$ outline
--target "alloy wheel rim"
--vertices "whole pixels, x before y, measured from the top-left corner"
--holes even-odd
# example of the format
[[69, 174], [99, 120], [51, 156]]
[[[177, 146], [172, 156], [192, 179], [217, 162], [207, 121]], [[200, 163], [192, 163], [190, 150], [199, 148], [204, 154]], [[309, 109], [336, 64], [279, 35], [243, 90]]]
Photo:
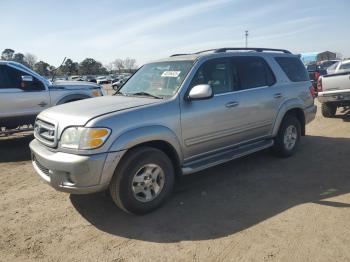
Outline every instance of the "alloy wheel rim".
[[284, 135], [284, 140], [283, 138], [284, 144], [286, 149], [289, 150], [293, 149], [297, 141], [298, 134], [297, 133], [297, 128], [293, 125], [286, 127], [286, 129]]
[[133, 194], [136, 199], [141, 202], [149, 202], [153, 200], [161, 193], [164, 186], [164, 182], [165, 178], [164, 172], [161, 167], [155, 164], [147, 164], [143, 166], [134, 174], [132, 182], [132, 188]]

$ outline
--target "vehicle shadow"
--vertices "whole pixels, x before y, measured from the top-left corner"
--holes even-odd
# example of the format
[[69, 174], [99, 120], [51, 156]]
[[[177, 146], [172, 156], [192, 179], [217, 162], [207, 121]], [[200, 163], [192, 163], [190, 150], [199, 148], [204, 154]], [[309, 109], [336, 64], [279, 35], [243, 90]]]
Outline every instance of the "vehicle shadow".
[[308, 136], [302, 140], [299, 150], [295, 156], [287, 159], [281, 159], [271, 156], [267, 150], [190, 176], [184, 177], [180, 180], [171, 199], [161, 208], [150, 214], [139, 216], [129, 215], [118, 209], [110, 199], [102, 194], [86, 195], [71, 195], [70, 199], [77, 211], [87, 220], [99, 229], [107, 233], [128, 238], [161, 243], [170, 243], [187, 240], [202, 240], [219, 238], [233, 234], [250, 227], [295, 206], [305, 203], [312, 203], [340, 208], [350, 208], [350, 203], [339, 203], [328, 199], [332, 197], [350, 192], [350, 186], [349, 171], [350, 139]]
[[29, 147], [29, 143], [34, 139], [33, 135], [29, 134], [27, 134], [23, 136], [13, 136], [5, 138], [1, 138], [0, 143], [0, 163], [5, 162], [11, 162], [26, 161], [31, 159], [31, 155]]
[[336, 118], [340, 118], [345, 122], [350, 122], [350, 108], [346, 108], [342, 110], [341, 109], [340, 114], [336, 115]]

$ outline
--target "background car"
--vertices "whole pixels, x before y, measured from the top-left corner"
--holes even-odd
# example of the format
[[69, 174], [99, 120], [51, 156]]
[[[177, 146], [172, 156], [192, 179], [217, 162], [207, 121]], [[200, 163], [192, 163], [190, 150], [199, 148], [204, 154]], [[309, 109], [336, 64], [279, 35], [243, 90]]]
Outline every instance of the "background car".
[[111, 79], [109, 77], [105, 76], [100, 76], [96, 78], [96, 83], [99, 84], [107, 84], [111, 83]]

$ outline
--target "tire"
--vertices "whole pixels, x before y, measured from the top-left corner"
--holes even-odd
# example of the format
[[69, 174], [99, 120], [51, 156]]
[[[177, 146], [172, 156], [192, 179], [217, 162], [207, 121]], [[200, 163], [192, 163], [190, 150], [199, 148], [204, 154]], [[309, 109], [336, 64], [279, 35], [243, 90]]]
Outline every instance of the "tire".
[[281, 157], [289, 157], [293, 155], [297, 149], [300, 140], [301, 134], [301, 125], [299, 120], [295, 116], [291, 115], [287, 115], [282, 122], [277, 135], [274, 141], [273, 152], [276, 156]]
[[143, 214], [151, 212], [163, 204], [171, 194], [174, 184], [174, 168], [172, 163], [166, 154], [159, 150], [151, 147], [141, 147], [139, 148], [131, 149], [123, 158], [116, 169], [109, 187], [111, 197], [118, 207], [129, 213], [138, 214]]
[[335, 116], [337, 108], [337, 105], [329, 103], [322, 103], [321, 107], [322, 115], [327, 118], [331, 118]]

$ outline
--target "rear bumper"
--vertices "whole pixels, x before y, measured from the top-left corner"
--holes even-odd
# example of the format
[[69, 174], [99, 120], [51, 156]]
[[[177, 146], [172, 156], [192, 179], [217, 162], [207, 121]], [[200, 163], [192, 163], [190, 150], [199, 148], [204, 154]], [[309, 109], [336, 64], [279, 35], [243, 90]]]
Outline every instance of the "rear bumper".
[[341, 103], [346, 102], [350, 102], [350, 89], [345, 89], [347, 90], [337, 91], [331, 91], [319, 92], [317, 97], [319, 101], [319, 102], [323, 103], [332, 102], [337, 102]]
[[317, 106], [315, 105], [313, 105], [304, 109], [305, 120], [305, 124], [307, 124], [314, 120], [316, 116], [317, 110]]
[[75, 194], [84, 194], [93, 193], [105, 190], [107, 188], [112, 177], [115, 169], [123, 153], [122, 151], [118, 152], [107, 153], [92, 155], [78, 155], [59, 152], [52, 152], [35, 139], [30, 143], [30, 147], [32, 154], [32, 163], [35, 170], [42, 179], [57, 190]]

